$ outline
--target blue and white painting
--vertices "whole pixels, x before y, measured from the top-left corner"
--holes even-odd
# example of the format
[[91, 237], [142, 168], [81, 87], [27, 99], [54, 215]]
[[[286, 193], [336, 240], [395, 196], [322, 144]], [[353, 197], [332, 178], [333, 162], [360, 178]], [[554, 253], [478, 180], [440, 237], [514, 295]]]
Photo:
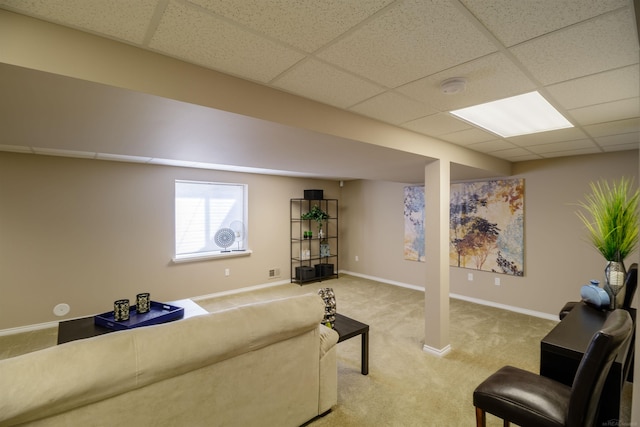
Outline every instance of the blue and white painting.
[[406, 186], [404, 190], [404, 259], [414, 261], [425, 262], [425, 232], [424, 228], [425, 206], [425, 190], [424, 186]]

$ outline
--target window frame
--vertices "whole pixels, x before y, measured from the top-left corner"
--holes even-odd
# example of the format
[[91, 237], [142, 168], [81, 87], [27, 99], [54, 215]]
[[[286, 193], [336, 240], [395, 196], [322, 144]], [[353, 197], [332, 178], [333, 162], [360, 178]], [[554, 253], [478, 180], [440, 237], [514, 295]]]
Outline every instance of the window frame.
[[[252, 252], [248, 247], [248, 184], [229, 182], [221, 182], [193, 180], [175, 179], [174, 184], [174, 201], [173, 232], [174, 240], [172, 262], [179, 263], [221, 258], [241, 257], [250, 255]], [[235, 242], [229, 248], [230, 252], [223, 252], [219, 250], [210, 250], [178, 254], [178, 215], [177, 211], [178, 207], [178, 186], [180, 183], [187, 184], [199, 184], [208, 186], [213, 185], [242, 187], [243, 198], [242, 203], [242, 217], [241, 221], [243, 225], [244, 231], [242, 251], [234, 250]]]

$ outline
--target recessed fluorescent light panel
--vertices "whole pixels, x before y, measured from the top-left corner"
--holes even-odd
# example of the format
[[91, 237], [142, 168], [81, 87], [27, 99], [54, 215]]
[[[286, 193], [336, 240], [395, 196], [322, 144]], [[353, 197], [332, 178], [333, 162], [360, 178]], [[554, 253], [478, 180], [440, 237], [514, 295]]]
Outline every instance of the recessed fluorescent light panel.
[[503, 137], [510, 137], [572, 127], [574, 126], [563, 116], [536, 91], [458, 110], [450, 112], [455, 116]]

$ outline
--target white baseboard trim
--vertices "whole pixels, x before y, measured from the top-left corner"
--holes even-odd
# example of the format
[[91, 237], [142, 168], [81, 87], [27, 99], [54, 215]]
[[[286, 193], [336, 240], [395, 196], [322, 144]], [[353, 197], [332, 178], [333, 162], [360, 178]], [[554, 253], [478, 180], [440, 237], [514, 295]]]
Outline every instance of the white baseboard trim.
[[[291, 283], [289, 279], [276, 282], [272, 282], [260, 285], [215, 293], [189, 298], [194, 301], [202, 300], [217, 297], [236, 294], [249, 291], [272, 287]], [[58, 321], [53, 321], [39, 324], [27, 325], [25, 326], [0, 330], [0, 336], [4, 336], [28, 332], [55, 327], [56, 329], [60, 321], [73, 320], [80, 317], [73, 318], [65, 318]]]
[[202, 300], [213, 298], [238, 294], [246, 292], [268, 288], [282, 285], [291, 283], [291, 280], [280, 280], [282, 281], [273, 282], [247, 287], [240, 288], [232, 290], [217, 292], [214, 293], [190, 298], [191, 300], [196, 302]]
[[449, 353], [451, 351], [451, 347], [452, 346], [448, 345], [441, 349], [437, 349], [433, 347], [429, 346], [425, 344], [424, 346], [423, 344], [423, 351], [437, 356], [442, 357]]
[[362, 274], [344, 270], [346, 271], [340, 271], [341, 274], [347, 274], [353, 276], [360, 277], [366, 279], [380, 282], [397, 286], [407, 288], [424, 292], [424, 288], [415, 285], [407, 284], [402, 282], [394, 281], [382, 278]]
[[[545, 313], [502, 304], [457, 294], [450, 294], [451, 298], [462, 300], [478, 304], [520, 313], [549, 320], [559, 321], [558, 316]], [[198, 296], [189, 299], [196, 301], [212, 298], [237, 294], [244, 292], [268, 288], [291, 283], [289, 279], [275, 282], [271, 282], [259, 285]], [[358, 273], [345, 270], [341, 270], [339, 274], [345, 274], [392, 285], [424, 292], [424, 288], [414, 285], [373, 276]], [[58, 321], [49, 322], [0, 330], [0, 336], [4, 336], [50, 328], [58, 326]], [[425, 351], [432, 352], [425, 347]], [[439, 350], [434, 349], [436, 355]], [[61, 321], [68, 320], [73, 319], [61, 319]]]
[[[458, 294], [451, 293], [448, 295], [452, 298], [501, 309], [544, 319], [559, 321], [558, 315], [551, 314], [512, 306], [476, 298], [466, 296]], [[363, 278], [388, 284], [416, 290], [424, 292], [424, 288], [418, 286], [367, 275], [348, 271], [341, 271], [341, 273]]]
[[554, 320], [559, 322], [559, 316], [537, 311], [507, 305], [484, 300], [465, 296], [457, 294], [450, 294], [450, 297], [453, 298], [470, 302], [478, 304], [506, 310], [544, 319], [550, 320]]
[[[22, 333], [25, 333], [43, 329], [53, 328], [57, 328], [59, 322], [55, 321], [51, 321], [53, 322], [49, 322], [18, 327], [0, 330], [0, 336], [4, 336]], [[69, 319], [62, 319], [65, 320], [71, 320]]]

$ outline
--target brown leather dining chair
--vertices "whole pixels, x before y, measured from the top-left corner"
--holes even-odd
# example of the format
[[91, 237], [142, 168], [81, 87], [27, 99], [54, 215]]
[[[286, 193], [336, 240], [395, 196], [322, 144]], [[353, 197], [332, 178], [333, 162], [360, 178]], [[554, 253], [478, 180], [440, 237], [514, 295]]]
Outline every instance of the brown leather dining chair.
[[627, 311], [619, 309], [611, 313], [600, 330], [594, 334], [587, 349], [582, 358], [571, 387], [549, 378], [510, 366], [503, 367], [480, 384], [473, 393], [473, 402], [476, 409], [476, 427], [485, 427], [487, 412], [504, 420], [505, 427], [511, 422], [522, 427], [584, 427], [593, 426], [597, 417], [598, 404], [605, 380], [620, 347], [632, 332], [633, 326], [631, 317]]

